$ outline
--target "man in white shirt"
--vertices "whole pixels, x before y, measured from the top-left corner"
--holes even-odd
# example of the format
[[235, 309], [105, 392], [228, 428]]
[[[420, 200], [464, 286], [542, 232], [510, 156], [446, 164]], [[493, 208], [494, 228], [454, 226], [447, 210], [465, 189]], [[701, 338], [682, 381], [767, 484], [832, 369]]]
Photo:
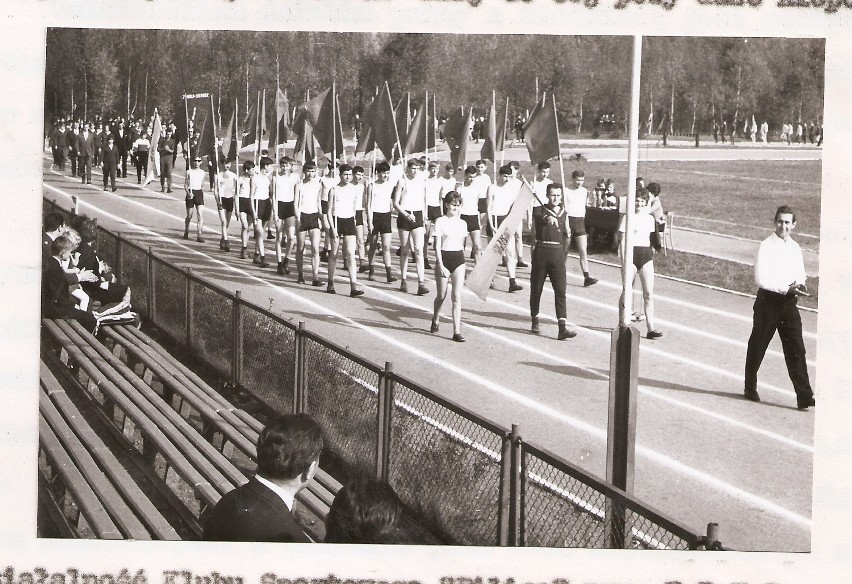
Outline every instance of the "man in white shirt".
[[237, 175], [231, 170], [232, 162], [224, 160], [224, 158], [220, 160], [219, 171], [216, 175], [214, 193], [217, 200], [217, 209], [220, 220], [221, 231], [220, 244], [220, 249], [224, 251], [230, 251], [230, 247], [228, 239], [228, 230], [234, 211], [238, 179]]
[[796, 393], [798, 409], [803, 411], [815, 405], [814, 394], [809, 381], [800, 315], [797, 306], [797, 297], [807, 295], [806, 276], [801, 248], [789, 235], [796, 226], [795, 214], [789, 206], [780, 206], [775, 213], [775, 232], [760, 244], [754, 267], [755, 281], [759, 288], [754, 305], [753, 329], [748, 342], [745, 370], [745, 398], [758, 403], [760, 399], [756, 389], [758, 371], [769, 343], [778, 330], [788, 371]]
[[570, 235], [576, 243], [581, 267], [584, 277], [584, 286], [588, 287], [595, 284], [598, 280], [590, 276], [587, 249], [587, 234], [585, 228], [585, 216], [588, 191], [583, 185], [585, 178], [583, 171], [575, 170], [572, 174], [572, 184], [564, 189], [564, 203], [568, 218]]
[[199, 167], [202, 160], [201, 156], [195, 156], [191, 163], [191, 167], [186, 174], [184, 187], [185, 191], [185, 204], [186, 210], [184, 239], [189, 239], [189, 227], [195, 211], [197, 218], [197, 242], [203, 242], [202, 233], [204, 223], [202, 209], [204, 205], [203, 188], [204, 181], [206, 177], [206, 172]]

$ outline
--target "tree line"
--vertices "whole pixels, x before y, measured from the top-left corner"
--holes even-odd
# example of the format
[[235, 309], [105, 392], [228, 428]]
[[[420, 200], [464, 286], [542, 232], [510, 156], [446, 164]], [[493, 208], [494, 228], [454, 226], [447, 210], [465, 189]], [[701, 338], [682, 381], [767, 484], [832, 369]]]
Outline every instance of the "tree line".
[[[442, 34], [145, 30], [48, 28], [47, 34], [45, 89], [45, 121], [72, 115], [76, 118], [147, 117], [156, 106], [167, 120], [185, 92], [212, 92], [219, 115], [227, 121], [236, 104], [243, 113], [265, 87], [270, 104], [277, 86], [287, 93], [291, 107], [336, 83], [344, 124], [354, 123], [355, 114], [362, 116], [378, 87], [387, 82], [395, 101], [408, 92], [417, 97], [427, 90], [435, 99], [439, 116], [458, 106], [473, 107], [476, 115], [485, 115], [495, 91], [498, 113], [503, 111], [508, 96], [510, 120], [532, 108], [538, 95], [555, 93], [561, 132], [622, 134], [626, 131], [630, 88], [632, 39], [624, 36], [493, 35]], [[655, 130], [664, 122], [669, 133], [709, 132], [714, 122], [768, 121], [773, 132], [782, 124], [823, 120], [825, 39], [670, 37], [645, 37], [643, 43], [640, 108], [643, 123], [652, 117]]]

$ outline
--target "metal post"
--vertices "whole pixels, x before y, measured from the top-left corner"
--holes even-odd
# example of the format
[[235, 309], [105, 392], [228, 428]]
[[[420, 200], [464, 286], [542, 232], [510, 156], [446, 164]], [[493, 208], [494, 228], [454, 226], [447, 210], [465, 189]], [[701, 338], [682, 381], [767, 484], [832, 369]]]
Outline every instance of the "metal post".
[[511, 455], [510, 498], [509, 531], [509, 545], [514, 546], [518, 546], [522, 545], [522, 528], [521, 515], [523, 491], [524, 491], [522, 468], [523, 460], [521, 448], [522, 440], [519, 433], [519, 428], [517, 424], [512, 424], [511, 437]]
[[376, 473], [377, 480], [389, 481], [390, 459], [391, 431], [394, 397], [394, 383], [392, 379], [393, 365], [388, 361], [379, 379], [377, 413]]
[[512, 436], [510, 432], [502, 437], [502, 443], [500, 463], [500, 479], [498, 493], [498, 504], [497, 545], [505, 547], [509, 545], [509, 524], [511, 492], [511, 470], [512, 448]]
[[[620, 325], [612, 334], [610, 368], [608, 426], [607, 443], [607, 481], [630, 494], [633, 490], [634, 476], [636, 419], [636, 396], [638, 389], [638, 370], [639, 332], [635, 327]], [[613, 547], [622, 549], [628, 542], [629, 530], [625, 524], [624, 508], [613, 504], [611, 500], [607, 502], [607, 517], [608, 543]]]
[[294, 368], [293, 413], [302, 413], [304, 410], [305, 374], [305, 354], [304, 341], [305, 325], [304, 321], [300, 321], [295, 336], [295, 344], [294, 357], [295, 361]]
[[232, 303], [232, 354], [231, 383], [235, 388], [239, 387], [241, 377], [242, 363], [242, 345], [241, 308], [241, 291], [237, 290]]
[[187, 351], [190, 351], [191, 347], [191, 331], [193, 310], [191, 277], [192, 273], [192, 266], [187, 266], [185, 273], [185, 346]]
[[121, 239], [121, 233], [116, 231], [115, 236], [116, 240], [115, 245], [115, 263], [114, 270], [121, 280], [125, 280], [123, 272], [122, 250]]
[[147, 252], [147, 289], [148, 293], [147, 304], [147, 316], [150, 322], [154, 322], [155, 320], [154, 314], [155, 308], [155, 297], [154, 272], [152, 248], [150, 245]]

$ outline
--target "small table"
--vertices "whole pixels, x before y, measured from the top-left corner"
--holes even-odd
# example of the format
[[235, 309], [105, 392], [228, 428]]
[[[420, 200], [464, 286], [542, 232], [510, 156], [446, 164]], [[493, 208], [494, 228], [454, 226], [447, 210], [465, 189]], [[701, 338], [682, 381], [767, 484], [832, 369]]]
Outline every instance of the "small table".
[[615, 246], [615, 235], [618, 231], [620, 220], [620, 215], [617, 208], [610, 208], [590, 207], [586, 206], [585, 226], [588, 233], [590, 242], [596, 239], [604, 239], [610, 249]]

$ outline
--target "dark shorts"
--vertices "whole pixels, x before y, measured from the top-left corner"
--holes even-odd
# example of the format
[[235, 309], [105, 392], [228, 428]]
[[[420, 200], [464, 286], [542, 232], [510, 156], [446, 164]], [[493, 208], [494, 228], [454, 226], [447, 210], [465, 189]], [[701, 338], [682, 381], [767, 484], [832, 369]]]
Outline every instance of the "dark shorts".
[[355, 220], [357, 226], [363, 226], [364, 224], [364, 211], [362, 210], [356, 210]]
[[469, 233], [475, 231], [481, 230], [480, 220], [478, 215], [469, 215], [461, 214], [460, 217], [467, 225], [467, 229]]
[[264, 222], [269, 220], [271, 216], [272, 206], [271, 202], [269, 199], [257, 200], [257, 219]]
[[571, 232], [571, 236], [573, 237], [586, 235], [587, 233], [585, 227], [585, 217], [572, 217], [568, 216], [569, 227]]
[[234, 199], [235, 198], [231, 197], [220, 198], [222, 209], [228, 212], [233, 212], [234, 208]]
[[203, 190], [198, 190], [191, 190], [189, 196], [188, 194], [185, 200], [185, 205], [188, 210], [194, 206], [204, 206], [204, 201]]
[[424, 227], [423, 215], [423, 211], [413, 211], [412, 213], [415, 217], [414, 221], [410, 221], [403, 215], [399, 215], [397, 218], [397, 225], [398, 229], [403, 230], [410, 231], [415, 229]]
[[[505, 219], [507, 215], [499, 216], [500, 215], [496, 216], [496, 224], [498, 228]], [[491, 237], [495, 234], [491, 228], [490, 222], [486, 224], [486, 232], [489, 237]]]
[[391, 214], [390, 212], [374, 212], [372, 216], [372, 234], [381, 234], [392, 233]]
[[645, 246], [633, 247], [633, 263], [637, 270], [641, 270], [644, 265], [653, 259], [653, 251], [651, 247]]
[[478, 208], [479, 213], [486, 213], [487, 211], [487, 199], [486, 197], [482, 197], [478, 199], [477, 209]]
[[452, 274], [459, 266], [463, 266], [465, 264], [464, 251], [442, 251], [441, 254], [443, 264]]
[[336, 229], [338, 236], [356, 236], [356, 221], [354, 217], [349, 218], [336, 218]]
[[238, 203], [238, 209], [239, 213], [245, 213], [249, 219], [253, 220], [253, 210], [250, 199], [246, 198], [240, 197]]
[[307, 231], [313, 229], [321, 229], [320, 215], [317, 213], [302, 213], [300, 219], [299, 231]]
[[321, 206], [320, 210], [322, 215], [326, 215], [328, 212], [328, 201], [324, 201], [320, 201]]
[[437, 220], [442, 214], [440, 206], [427, 206], [427, 217], [429, 221], [433, 222]]
[[282, 202], [280, 201], [277, 203], [278, 207], [278, 215], [280, 219], [286, 219], [295, 216], [295, 211], [294, 202]]

